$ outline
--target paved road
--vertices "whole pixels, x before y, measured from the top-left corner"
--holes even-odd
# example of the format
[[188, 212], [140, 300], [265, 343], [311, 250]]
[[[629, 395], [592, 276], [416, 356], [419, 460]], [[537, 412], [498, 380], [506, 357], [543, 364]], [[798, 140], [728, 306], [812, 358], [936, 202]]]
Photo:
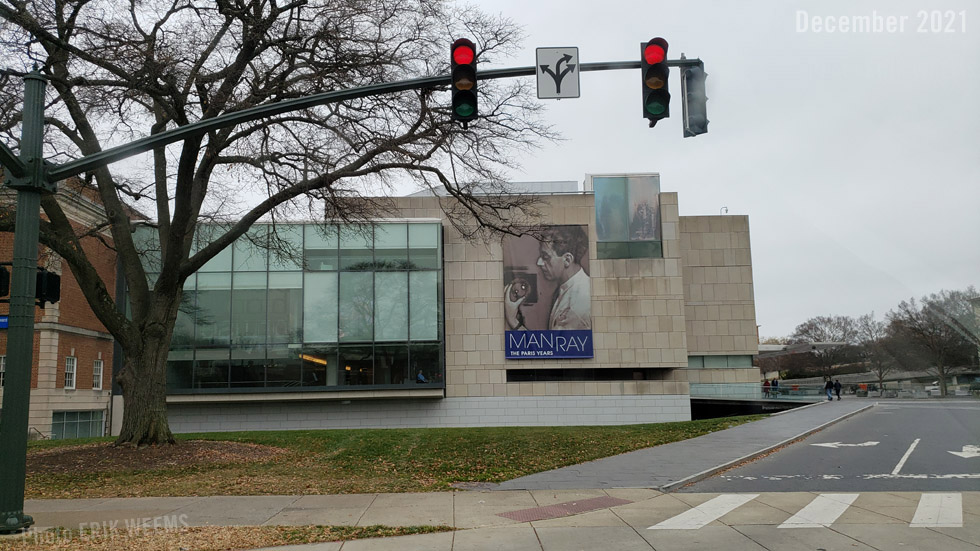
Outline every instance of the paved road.
[[765, 419], [683, 441], [640, 450], [590, 462], [527, 476], [501, 483], [496, 488], [502, 490], [531, 489], [631, 488], [653, 488], [670, 490], [704, 473], [714, 472], [720, 467], [793, 440], [853, 415], [860, 417], [873, 410], [874, 400], [848, 400], [833, 403], [825, 402], [784, 412]]
[[684, 492], [835, 491], [852, 492], [875, 491], [980, 491], [980, 430], [980, 404], [975, 401], [909, 402], [883, 401], [871, 410], [842, 421], [765, 457], [683, 488]]

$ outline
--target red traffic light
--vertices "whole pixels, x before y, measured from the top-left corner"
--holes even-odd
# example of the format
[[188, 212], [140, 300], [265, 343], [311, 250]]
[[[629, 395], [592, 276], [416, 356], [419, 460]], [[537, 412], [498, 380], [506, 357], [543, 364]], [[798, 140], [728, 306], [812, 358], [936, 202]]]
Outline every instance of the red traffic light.
[[451, 73], [452, 107], [451, 115], [454, 120], [465, 123], [476, 119], [478, 115], [477, 96], [477, 58], [475, 52], [475, 44], [468, 39], [460, 38], [453, 42], [451, 46]]
[[649, 120], [651, 128], [658, 121], [669, 116], [669, 110], [670, 94], [668, 89], [669, 69], [666, 57], [668, 46], [667, 41], [659, 36], [645, 43], [641, 43], [641, 74], [643, 86], [643, 116]]
[[646, 63], [653, 65], [663, 62], [666, 57], [667, 42], [662, 38], [658, 38], [650, 41], [646, 46], [643, 53]]
[[475, 53], [471, 45], [466, 43], [460, 44], [458, 40], [454, 45], [452, 52], [453, 61], [457, 64], [471, 64], [475, 58]]

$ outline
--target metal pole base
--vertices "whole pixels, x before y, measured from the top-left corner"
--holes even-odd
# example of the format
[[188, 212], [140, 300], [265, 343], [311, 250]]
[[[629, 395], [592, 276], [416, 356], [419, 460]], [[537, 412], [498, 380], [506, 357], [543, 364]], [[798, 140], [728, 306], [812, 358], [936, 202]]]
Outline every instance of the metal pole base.
[[0, 519], [2, 519], [2, 523], [0, 523], [0, 534], [5, 533], [10, 533], [25, 530], [34, 524], [34, 520], [32, 516], [24, 514], [21, 510], [14, 512], [6, 512], [0, 513]]

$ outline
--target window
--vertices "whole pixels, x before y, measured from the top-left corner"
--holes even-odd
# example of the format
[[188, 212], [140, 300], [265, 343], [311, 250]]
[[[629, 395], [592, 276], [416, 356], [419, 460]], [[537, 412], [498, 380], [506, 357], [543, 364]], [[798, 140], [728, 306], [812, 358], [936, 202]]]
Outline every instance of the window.
[[233, 345], [252, 345], [266, 342], [267, 310], [267, 273], [237, 273], [233, 275], [233, 289], [231, 295], [231, 339]]
[[93, 377], [92, 390], [102, 390], [103, 364], [103, 360], [99, 359], [94, 361], [93, 366]]
[[[168, 359], [167, 387], [170, 392], [248, 392], [265, 387], [331, 389], [353, 385], [416, 385], [420, 369], [427, 381], [442, 384], [442, 225], [436, 221], [418, 222], [384, 222], [360, 226], [296, 224], [277, 227], [278, 240], [286, 242], [288, 250], [267, 254], [250, 240], [241, 238], [187, 280]], [[218, 228], [203, 228], [197, 240], [198, 249], [209, 241], [205, 238]], [[256, 227], [254, 234], [263, 240], [272, 230]]]
[[659, 258], [663, 257], [662, 248], [661, 221], [659, 198], [659, 176], [613, 177], [596, 176], [592, 179], [595, 201], [597, 244], [596, 251], [598, 259], [611, 258]]
[[70, 357], [66, 357], [65, 371], [64, 388], [67, 389], [75, 389], [75, 377], [77, 358], [69, 356]]
[[5, 379], [5, 368], [6, 356], [0, 356], [0, 388], [4, 387]]
[[375, 341], [404, 341], [408, 339], [408, 272], [376, 272], [375, 277]]
[[340, 272], [339, 314], [339, 338], [340, 342], [351, 341], [373, 341], [374, 313], [374, 289], [372, 272]]
[[195, 314], [195, 341], [198, 347], [229, 346], [231, 338], [231, 273], [207, 273], [198, 275]]
[[99, 437], [104, 436], [104, 411], [57, 411], [52, 413], [52, 428], [51, 439]]

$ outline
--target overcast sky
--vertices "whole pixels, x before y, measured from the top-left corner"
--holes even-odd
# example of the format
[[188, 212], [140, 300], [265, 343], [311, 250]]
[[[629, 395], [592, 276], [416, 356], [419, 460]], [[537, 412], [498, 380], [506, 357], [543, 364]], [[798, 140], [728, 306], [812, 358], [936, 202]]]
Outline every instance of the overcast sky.
[[[817, 315], [883, 315], [905, 298], [980, 284], [980, 3], [961, 1], [885, 1], [757, 2], [604, 0], [600, 2], [482, 0], [481, 8], [510, 17], [526, 29], [525, 52], [504, 65], [532, 66], [536, 47], [578, 46], [581, 62], [638, 60], [639, 43], [660, 35], [669, 41], [669, 59], [700, 57], [707, 73], [709, 133], [693, 138], [682, 138], [678, 69], [671, 70], [672, 116], [651, 130], [641, 115], [639, 70], [583, 72], [580, 99], [547, 100], [549, 119], [567, 140], [523, 159], [513, 180], [583, 180], [586, 173], [660, 172], [663, 191], [678, 192], [681, 215], [719, 214], [721, 209], [749, 216], [758, 324], [762, 337], [790, 335], [797, 324]], [[882, 32], [826, 32], [826, 26], [856, 16], [880, 17]], [[888, 17], [894, 18], [894, 32], [887, 32]]]

